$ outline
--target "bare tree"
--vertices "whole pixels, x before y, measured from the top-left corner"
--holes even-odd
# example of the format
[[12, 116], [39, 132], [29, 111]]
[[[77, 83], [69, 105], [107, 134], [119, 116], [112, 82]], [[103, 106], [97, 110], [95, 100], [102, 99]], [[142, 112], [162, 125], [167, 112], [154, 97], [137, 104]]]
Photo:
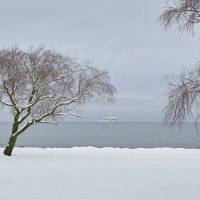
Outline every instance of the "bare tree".
[[[191, 118], [197, 123], [200, 119], [200, 63], [196, 63], [198, 64], [193, 68], [176, 75], [171, 75], [165, 76], [164, 80], [165, 80], [169, 87], [169, 92], [166, 94], [167, 98], [167, 102], [165, 108], [163, 109], [164, 113], [164, 122], [168, 125], [173, 126], [177, 124], [181, 125], [185, 121]], [[164, 28], [169, 28], [173, 25], [176, 25], [179, 31], [183, 32], [185, 31], [190, 33], [194, 33], [194, 25], [200, 23], [200, 0], [173, 0], [161, 15], [159, 19]]]
[[191, 119], [197, 122], [200, 120], [200, 64], [198, 64], [192, 69], [185, 71], [178, 75], [169, 75], [164, 77], [164, 81], [165, 80], [169, 87], [169, 91], [166, 96], [167, 96], [167, 103], [163, 111], [164, 111], [164, 122], [168, 125], [173, 126], [177, 124], [181, 125], [185, 120]]
[[170, 26], [174, 24], [177, 25], [178, 30], [180, 30], [182, 32], [187, 31], [190, 33], [194, 33], [193, 31], [194, 25], [200, 22], [200, 0], [172, 0], [174, 1], [169, 1], [171, 2], [159, 18], [159, 19], [164, 27], [165, 28], [167, 28], [172, 27]]
[[54, 51], [40, 47], [36, 49], [32, 48], [26, 51], [22, 50], [17, 47], [11, 48], [3, 48], [0, 52], [0, 103], [4, 106], [9, 107], [14, 117], [13, 119], [12, 132], [7, 145], [4, 151], [4, 154], [10, 156], [15, 145], [18, 136], [34, 124], [39, 123], [50, 123], [55, 124], [55, 119], [61, 116], [72, 115], [82, 117], [78, 113], [74, 112], [74, 108], [90, 101], [97, 102], [103, 101], [111, 102], [114, 100], [115, 90], [114, 86], [110, 84], [110, 80], [107, 72], [98, 70], [87, 63], [85, 64], [79, 64], [76, 60], [69, 57], [65, 57]]

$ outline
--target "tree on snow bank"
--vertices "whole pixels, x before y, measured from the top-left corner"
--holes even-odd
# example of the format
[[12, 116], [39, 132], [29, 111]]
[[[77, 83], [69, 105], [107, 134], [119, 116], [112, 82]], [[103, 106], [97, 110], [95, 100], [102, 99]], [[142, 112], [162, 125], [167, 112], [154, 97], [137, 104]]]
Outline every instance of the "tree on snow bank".
[[34, 124], [39, 123], [54, 123], [55, 119], [61, 116], [72, 115], [79, 117], [82, 117], [77, 113], [72, 110], [80, 105], [90, 102], [111, 102], [114, 100], [115, 90], [114, 86], [110, 84], [110, 80], [107, 71], [101, 71], [87, 64], [79, 64], [76, 60], [69, 57], [65, 57], [54, 51], [39, 47], [37, 49], [31, 48], [26, 51], [22, 50], [17, 47], [11, 48], [3, 48], [0, 52], [0, 104], [7, 107], [11, 110], [13, 117], [12, 131], [7, 145], [4, 151], [5, 155], [10, 156], [15, 145], [18, 136]]

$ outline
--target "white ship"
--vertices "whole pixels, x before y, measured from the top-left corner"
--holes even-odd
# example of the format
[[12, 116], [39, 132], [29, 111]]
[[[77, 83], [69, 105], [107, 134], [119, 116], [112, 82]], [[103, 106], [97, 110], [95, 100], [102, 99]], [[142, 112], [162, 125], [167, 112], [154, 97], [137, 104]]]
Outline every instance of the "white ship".
[[98, 121], [99, 122], [116, 122], [117, 120], [117, 118], [113, 116], [109, 117], [105, 115], [106, 116], [102, 116]]

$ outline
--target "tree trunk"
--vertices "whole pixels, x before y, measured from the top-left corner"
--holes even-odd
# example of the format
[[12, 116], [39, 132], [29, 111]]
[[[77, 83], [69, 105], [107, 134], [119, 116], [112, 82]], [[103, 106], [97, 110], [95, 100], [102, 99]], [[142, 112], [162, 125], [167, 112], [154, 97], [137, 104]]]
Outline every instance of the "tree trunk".
[[15, 145], [17, 138], [17, 136], [13, 136], [17, 131], [19, 126], [18, 119], [19, 115], [17, 114], [14, 118], [14, 122], [12, 128], [12, 133], [10, 137], [7, 145], [3, 152], [4, 154], [4, 155], [9, 156], [13, 155], [12, 154], [13, 149]]
[[13, 137], [12, 135], [9, 139], [8, 144], [4, 150], [4, 152], [3, 150], [4, 155], [9, 156], [13, 155], [12, 154], [13, 149], [15, 145], [17, 138], [17, 136]]

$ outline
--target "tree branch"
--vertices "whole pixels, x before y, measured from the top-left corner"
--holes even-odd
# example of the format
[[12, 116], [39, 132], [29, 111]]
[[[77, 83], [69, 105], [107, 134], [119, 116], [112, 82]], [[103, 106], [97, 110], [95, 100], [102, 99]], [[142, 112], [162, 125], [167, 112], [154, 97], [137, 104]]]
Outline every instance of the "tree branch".
[[2, 100], [0, 100], [0, 104], [1, 103], [7, 106], [13, 107], [14, 105], [6, 102]]
[[82, 118], [84, 118], [86, 117], [77, 113], [69, 112], [65, 113], [55, 113], [52, 115], [70, 115]]
[[55, 125], [57, 125], [59, 124], [54, 122], [48, 121], [41, 121], [37, 123], [47, 123]]

